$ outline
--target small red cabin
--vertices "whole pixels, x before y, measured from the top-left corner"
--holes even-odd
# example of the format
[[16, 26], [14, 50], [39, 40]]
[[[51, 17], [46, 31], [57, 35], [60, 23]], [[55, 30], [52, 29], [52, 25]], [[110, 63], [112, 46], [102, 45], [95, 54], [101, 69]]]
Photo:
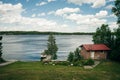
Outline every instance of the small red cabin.
[[80, 54], [85, 58], [83, 59], [89, 59], [89, 58], [98, 60], [105, 59], [107, 58], [107, 54], [110, 49], [110, 47], [109, 49], [106, 45], [102, 44], [84, 44], [80, 46], [81, 48]]

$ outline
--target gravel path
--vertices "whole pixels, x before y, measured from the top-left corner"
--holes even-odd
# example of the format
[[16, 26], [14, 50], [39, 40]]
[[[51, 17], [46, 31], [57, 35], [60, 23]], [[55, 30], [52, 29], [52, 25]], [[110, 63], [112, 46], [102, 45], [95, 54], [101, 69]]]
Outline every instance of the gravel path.
[[92, 66], [84, 66], [84, 69], [92, 69], [97, 66], [100, 62], [101, 61], [95, 61], [95, 64]]
[[4, 63], [2, 63], [1, 62], [0, 67], [2, 66], [5, 66], [13, 63], [17, 61], [18, 60], [11, 60]]

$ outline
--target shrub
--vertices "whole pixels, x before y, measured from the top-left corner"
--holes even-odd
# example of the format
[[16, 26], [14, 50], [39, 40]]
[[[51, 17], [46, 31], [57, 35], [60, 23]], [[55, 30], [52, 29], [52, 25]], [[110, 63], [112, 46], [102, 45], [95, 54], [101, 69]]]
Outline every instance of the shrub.
[[66, 66], [70, 65], [70, 62], [64, 61], [56, 61], [58, 62], [54, 62], [52, 63], [58, 65], [62, 65]]
[[75, 61], [77, 62], [73, 62], [73, 66], [83, 66], [83, 65], [81, 61]]
[[0, 58], [0, 63], [7, 62], [2, 58]]
[[88, 60], [84, 62], [84, 65], [94, 65], [94, 60], [92, 59], [88, 59]]
[[70, 62], [74, 61], [73, 60], [74, 54], [73, 52], [70, 52], [68, 56], [68, 59], [66, 59]]

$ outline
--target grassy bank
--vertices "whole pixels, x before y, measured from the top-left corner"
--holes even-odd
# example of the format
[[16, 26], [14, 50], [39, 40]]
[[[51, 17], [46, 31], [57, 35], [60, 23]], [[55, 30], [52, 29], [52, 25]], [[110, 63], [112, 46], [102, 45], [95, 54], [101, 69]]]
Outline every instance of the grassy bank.
[[81, 67], [66, 66], [54, 65], [56, 66], [50, 65], [42, 65], [42, 63], [38, 62], [18, 62], [14, 63], [10, 65], [2, 67], [0, 67], [0, 80], [120, 80], [120, 64], [115, 62], [104, 62], [100, 64], [95, 68], [91, 70], [86, 70]]

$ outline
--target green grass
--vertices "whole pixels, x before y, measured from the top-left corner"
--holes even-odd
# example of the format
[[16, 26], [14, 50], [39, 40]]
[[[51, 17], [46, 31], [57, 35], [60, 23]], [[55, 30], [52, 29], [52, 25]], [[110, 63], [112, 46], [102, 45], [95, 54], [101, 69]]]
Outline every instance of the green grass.
[[66, 66], [54, 65], [56, 66], [50, 65], [42, 65], [42, 63], [38, 62], [18, 62], [2, 67], [0, 67], [0, 80], [120, 80], [120, 64], [115, 62], [103, 62], [93, 69], [89, 70], [83, 69], [82, 67]]

